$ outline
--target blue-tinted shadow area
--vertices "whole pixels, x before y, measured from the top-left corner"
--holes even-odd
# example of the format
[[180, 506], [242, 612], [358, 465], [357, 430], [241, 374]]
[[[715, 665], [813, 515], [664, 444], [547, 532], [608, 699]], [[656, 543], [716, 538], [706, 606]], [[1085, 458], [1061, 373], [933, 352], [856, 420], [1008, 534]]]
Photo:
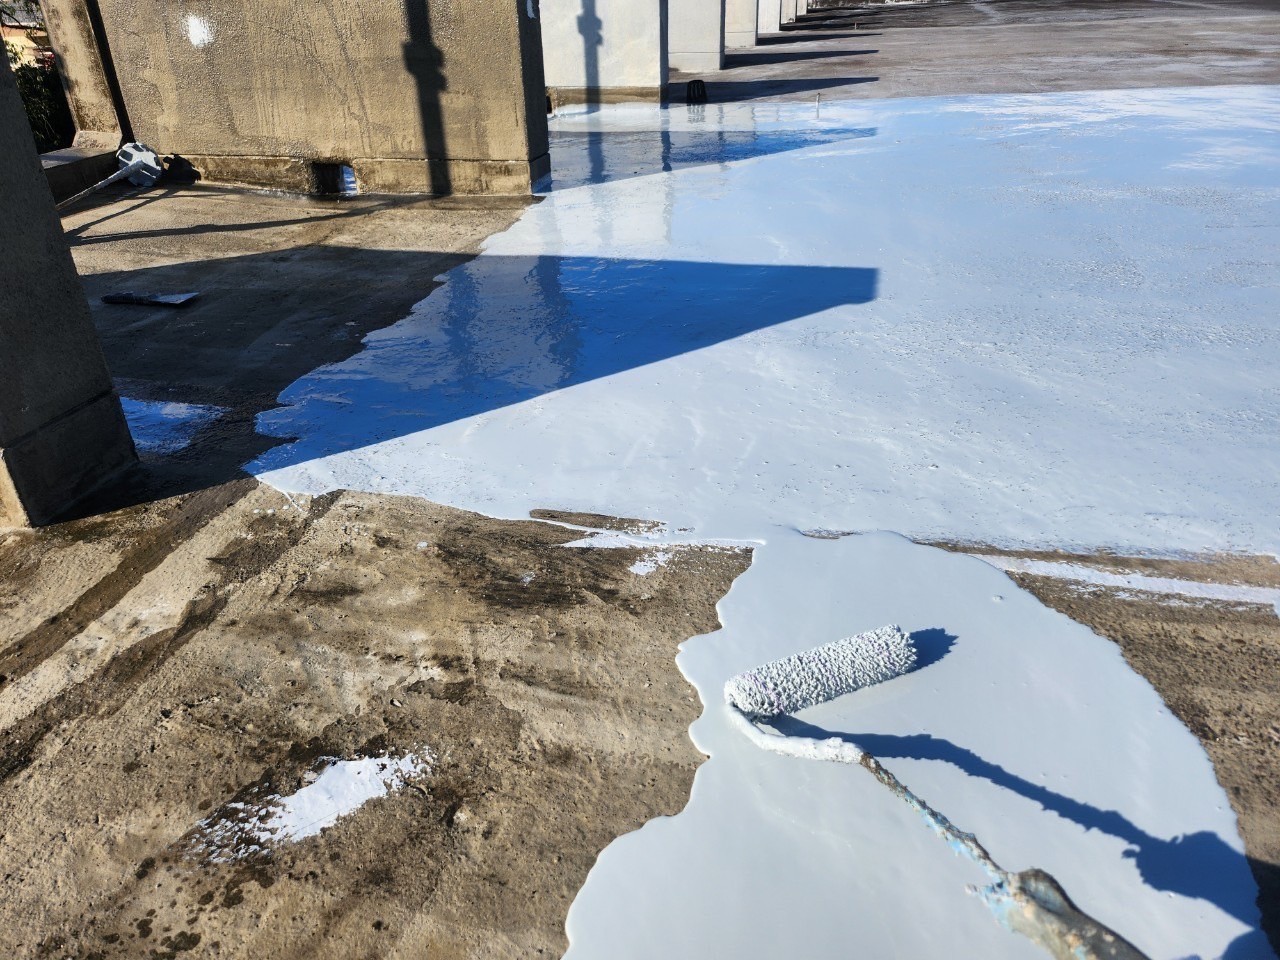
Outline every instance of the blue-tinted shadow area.
[[[972, 777], [979, 778], [1024, 797], [1049, 812], [1089, 830], [1100, 830], [1131, 845], [1123, 856], [1133, 860], [1144, 882], [1155, 889], [1206, 901], [1254, 929], [1233, 942], [1223, 957], [1227, 959], [1267, 956], [1269, 951], [1265, 934], [1256, 926], [1260, 919], [1253, 902], [1257, 892], [1245, 856], [1228, 845], [1216, 834], [1206, 831], [1170, 838], [1152, 836], [1117, 811], [1102, 809], [1074, 799], [1012, 773], [965, 748], [929, 734], [905, 735], [835, 733], [790, 716], [782, 716], [772, 723], [781, 733], [823, 740], [836, 737], [856, 745], [881, 760], [905, 759], [938, 761], [951, 764]], [[948, 814], [944, 798], [922, 798], [936, 805], [943, 814]], [[1002, 864], [1007, 869], [1022, 869], [1039, 864]]]
[[250, 466], [254, 472], [299, 463], [475, 416], [572, 386], [683, 355], [838, 306], [865, 303], [876, 297], [876, 269], [788, 266], [549, 256], [482, 256], [450, 272], [445, 283], [406, 320], [369, 336], [362, 351], [344, 362], [320, 368], [291, 385], [278, 399], [285, 407], [259, 416], [259, 431], [280, 438], [300, 437], [299, 442], [275, 448]]
[[638, 131], [552, 131], [550, 138], [553, 189], [601, 183], [713, 164], [721, 164], [848, 140], [868, 138], [876, 135], [876, 128], [860, 128], [723, 130], [709, 128], [705, 130], [694, 129]]

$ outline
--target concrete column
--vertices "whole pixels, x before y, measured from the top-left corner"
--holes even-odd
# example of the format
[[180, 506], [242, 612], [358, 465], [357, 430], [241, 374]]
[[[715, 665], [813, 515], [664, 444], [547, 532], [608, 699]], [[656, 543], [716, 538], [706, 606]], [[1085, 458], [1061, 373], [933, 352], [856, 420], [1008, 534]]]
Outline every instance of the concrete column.
[[797, 0], [781, 0], [780, 9], [780, 24], [790, 24], [795, 22], [797, 11]]
[[8, 62], [0, 63], [0, 249], [7, 253], [0, 309], [0, 526], [26, 526], [49, 522], [88, 491], [134, 462], [134, 448], [93, 328], [87, 303], [62, 231]]
[[78, 145], [99, 146], [114, 153], [122, 141], [122, 126], [111, 87], [110, 75], [86, 0], [46, 0], [41, 4], [51, 44], [56, 52], [59, 72], [76, 127]]
[[668, 0], [668, 40], [670, 69], [690, 73], [714, 72], [723, 68], [724, 59], [725, 0]]
[[777, 33], [780, 29], [783, 0], [758, 0], [757, 35]]
[[546, 83], [554, 105], [632, 101], [661, 101], [667, 83], [666, 0], [542, 0], [540, 11], [543, 58]]
[[808, 14], [808, 0], [796, 0], [797, 16], [803, 16]]
[[724, 45], [726, 49], [743, 49], [755, 47], [757, 38], [757, 21], [758, 15], [757, 0], [726, 0], [725, 11], [725, 28]]

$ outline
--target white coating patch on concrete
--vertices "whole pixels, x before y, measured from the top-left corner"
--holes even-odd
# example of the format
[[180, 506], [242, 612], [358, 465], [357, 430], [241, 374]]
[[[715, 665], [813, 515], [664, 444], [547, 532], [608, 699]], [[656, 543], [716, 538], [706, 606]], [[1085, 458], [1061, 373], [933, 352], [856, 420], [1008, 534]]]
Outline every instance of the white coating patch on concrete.
[[629, 567], [630, 572], [643, 576], [647, 576], [667, 564], [672, 556], [672, 552], [665, 550], [654, 550], [647, 553]]
[[[1048, 868], [1080, 905], [1158, 959], [1269, 956], [1232, 811], [1199, 744], [1110, 643], [1044, 607], [987, 564], [882, 533], [817, 540], [796, 530], [892, 530], [920, 538], [1139, 551], [1278, 551], [1280, 367], [1280, 178], [1267, 157], [1280, 126], [1277, 88], [1214, 88], [843, 103], [604, 109], [563, 114], [553, 122], [553, 191], [398, 324], [370, 335], [361, 354], [300, 379], [260, 421], [262, 431], [288, 439], [249, 467], [278, 488], [315, 494], [339, 487], [413, 495], [509, 519], [552, 504], [585, 512], [662, 520], [683, 539], [758, 543], [753, 564], [719, 605], [723, 630], [685, 643], [677, 663], [709, 706], [690, 734], [706, 754], [686, 810], [617, 840], [601, 856], [569, 914], [570, 958], [1038, 956], [1034, 947], [1000, 929], [964, 885], [984, 880], [862, 771], [761, 752], [729, 726], [720, 699], [725, 679], [752, 666], [889, 622], [915, 633], [924, 665], [912, 674], [806, 712], [795, 732], [849, 735], [961, 828], [973, 831], [1006, 868]], [[619, 545], [665, 547], [664, 540], [604, 534]]]
[[188, 40], [195, 48], [204, 48], [213, 42], [214, 32], [211, 23], [206, 19], [194, 14], [189, 14], [185, 21]]
[[155, 402], [121, 398], [122, 407], [137, 450], [143, 453], [170, 454], [186, 449], [197, 432], [227, 413], [224, 407], [175, 402]]
[[225, 861], [263, 853], [275, 845], [296, 842], [318, 834], [344, 817], [357, 811], [369, 801], [389, 794], [412, 779], [429, 774], [435, 759], [430, 750], [401, 757], [368, 757], [345, 760], [328, 759], [305, 777], [306, 784], [291, 795], [269, 797], [258, 803], [229, 803], [213, 818], [202, 823], [201, 845], [214, 860]]

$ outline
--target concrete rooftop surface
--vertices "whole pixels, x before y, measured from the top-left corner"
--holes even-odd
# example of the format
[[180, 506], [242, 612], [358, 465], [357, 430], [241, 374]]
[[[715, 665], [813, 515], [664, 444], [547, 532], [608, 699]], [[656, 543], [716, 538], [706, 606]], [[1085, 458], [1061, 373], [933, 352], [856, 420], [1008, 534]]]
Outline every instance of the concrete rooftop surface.
[[1159, 0], [1089, 0], [1085, 2], [995, 1], [870, 6], [817, 12], [781, 33], [763, 35], [756, 50], [727, 51], [725, 70], [712, 74], [677, 74], [680, 82], [699, 75], [708, 83], [712, 99], [860, 99], [1204, 85], [1275, 83], [1280, 69], [1280, 42], [1275, 29], [1276, 4], [1265, 0], [1163, 2]]
[[[1001, 871], [1048, 870], [1081, 909], [1153, 960], [1274, 958], [1280, 941], [1280, 550], [1280, 3], [1257, 0], [991, 0], [815, 9], [709, 73], [672, 73], [669, 103], [558, 104], [549, 124], [551, 171], [530, 197], [304, 197], [198, 184], [117, 189], [71, 207], [61, 220], [141, 462], [52, 526], [0, 531], [0, 949], [10, 957], [844, 957], [1047, 957], [1040, 945], [995, 921], [1010, 876], [950, 850], [918, 813], [859, 766], [777, 755], [745, 737], [722, 699], [726, 680], [763, 663], [893, 623], [909, 634], [917, 666], [895, 679], [778, 719], [767, 736], [863, 749], [986, 850]], [[182, 309], [103, 303], [118, 291], [199, 294]], [[685, 105], [686, 83], [700, 78], [709, 102]]]

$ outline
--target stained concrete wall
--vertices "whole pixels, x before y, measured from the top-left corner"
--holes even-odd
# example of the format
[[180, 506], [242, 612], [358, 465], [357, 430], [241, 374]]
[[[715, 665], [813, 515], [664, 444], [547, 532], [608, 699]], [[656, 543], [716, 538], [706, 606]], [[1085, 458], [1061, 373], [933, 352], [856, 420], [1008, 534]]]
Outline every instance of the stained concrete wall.
[[[545, 98], [536, 0], [208, 0], [196, 5], [165, 0], [97, 0], [128, 117], [137, 138], [163, 153], [182, 155], [204, 178], [306, 191], [317, 187], [312, 162], [351, 164], [362, 189], [377, 192], [528, 193], [532, 180], [548, 170]], [[45, 0], [52, 13], [82, 7], [87, 0]]]
[[720, 70], [724, 63], [725, 0], [668, 0], [668, 56], [671, 69], [694, 73]]
[[69, 4], [45, 1], [41, 3], [52, 47], [56, 50], [60, 77], [67, 95], [77, 132], [76, 147], [95, 147], [113, 152], [120, 146], [124, 127], [118, 113], [111, 86], [109, 64], [104, 59], [105, 46], [94, 24], [90, 9], [86, 3]]
[[726, 49], [741, 49], [755, 47], [757, 37], [757, 0], [725, 0], [725, 12], [724, 45]]
[[133, 445], [101, 353], [85, 299], [40, 164], [25, 113], [7, 61], [0, 64], [0, 250], [5, 251], [4, 295], [0, 299], [0, 526], [46, 523], [84, 494], [134, 461]]
[[617, 102], [630, 100], [653, 101], [661, 100], [667, 83], [666, 0], [542, 0], [540, 14], [545, 80], [554, 104]]

